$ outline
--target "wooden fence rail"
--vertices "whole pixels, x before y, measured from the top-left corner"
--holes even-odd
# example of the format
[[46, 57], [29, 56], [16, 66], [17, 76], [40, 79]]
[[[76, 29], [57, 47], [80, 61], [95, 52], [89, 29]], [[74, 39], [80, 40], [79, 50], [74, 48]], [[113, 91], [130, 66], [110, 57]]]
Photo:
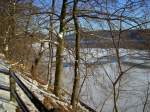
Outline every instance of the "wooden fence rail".
[[23, 82], [19, 79], [15, 73], [10, 70], [2, 69], [0, 69], [0, 73], [2, 73], [6, 75], [9, 75], [10, 79], [10, 87], [4, 86], [5, 85], [0, 85], [0, 89], [8, 91], [10, 91], [10, 100], [15, 101], [13, 100], [17, 101], [18, 104], [20, 109], [23, 111], [21, 112], [30, 112], [28, 108], [25, 103], [18, 94], [16, 90], [16, 82], [17, 84], [22, 90], [30, 100], [37, 109], [38, 110], [40, 111], [38, 112], [53, 112], [54, 109], [48, 110], [36, 96], [25, 86]]

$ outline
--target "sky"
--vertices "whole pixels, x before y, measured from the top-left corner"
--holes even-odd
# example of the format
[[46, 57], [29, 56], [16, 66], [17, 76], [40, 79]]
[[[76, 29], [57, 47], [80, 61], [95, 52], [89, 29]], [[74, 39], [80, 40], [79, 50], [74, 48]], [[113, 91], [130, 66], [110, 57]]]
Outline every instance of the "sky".
[[[142, 18], [144, 13], [144, 10], [145, 9], [143, 9], [140, 7], [138, 7], [136, 5], [133, 7], [137, 7], [137, 8], [135, 13], [131, 11], [132, 12], [130, 12], [126, 10], [124, 13], [125, 16], [135, 17], [139, 17]], [[39, 6], [40, 7], [45, 7], [41, 10], [45, 11], [44, 10], [50, 9], [51, 3], [52, 0], [35, 0], [34, 3], [34, 4]], [[127, 0], [118, 0], [117, 5], [112, 5], [109, 10], [110, 13], [112, 13], [117, 10], [117, 8], [124, 6], [124, 4], [125, 4]], [[57, 1], [55, 7], [57, 8], [54, 10], [57, 10], [57, 13], [60, 13], [60, 11], [62, 3], [63, 0], [55, 0]], [[94, 21], [91, 22], [93, 28], [97, 29], [101, 27], [103, 27], [99, 24], [98, 24]], [[86, 27], [87, 23], [87, 22], [82, 19], [80, 19], [81, 23], [81, 25], [85, 25]], [[150, 3], [148, 1], [150, 1], [150, 0], [145, 0], [148, 2], [146, 2], [147, 6], [150, 7], [150, 5]], [[128, 25], [124, 23], [125, 27], [129, 27], [131, 25]], [[131, 24], [135, 25], [134, 21], [133, 23], [132, 21]], [[150, 10], [150, 9], [150, 8], [148, 8], [149, 10], [145, 10], [145, 11], [150, 11]], [[106, 29], [108, 28], [104, 26], [103, 28]], [[133, 0], [134, 2], [139, 0]], [[149, 15], [147, 17], [149, 20]], [[120, 11], [116, 12], [119, 13], [119, 12]], [[67, 0], [70, 1], [72, 0]], [[103, 0], [98, 0], [101, 1]], [[121, 9], [120, 12], [122, 11]]]

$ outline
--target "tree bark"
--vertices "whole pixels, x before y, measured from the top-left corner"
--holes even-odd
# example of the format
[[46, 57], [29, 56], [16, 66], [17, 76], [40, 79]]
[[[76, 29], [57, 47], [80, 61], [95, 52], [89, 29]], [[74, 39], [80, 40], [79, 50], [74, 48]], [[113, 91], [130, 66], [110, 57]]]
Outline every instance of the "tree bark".
[[71, 104], [73, 107], [73, 109], [76, 109], [76, 105], [78, 101], [79, 88], [80, 84], [80, 75], [79, 70], [80, 56], [79, 52], [80, 50], [80, 40], [79, 27], [78, 20], [76, 16], [77, 10], [77, 8], [78, 0], [74, 0], [73, 11], [73, 16], [75, 31], [76, 38], [75, 49], [75, 56], [76, 54], [75, 58], [75, 62], [74, 77], [74, 81], [72, 95], [71, 100]]
[[63, 59], [64, 44], [64, 40], [65, 24], [66, 11], [67, 5], [67, 0], [63, 0], [61, 12], [60, 21], [60, 27], [59, 31], [58, 40], [57, 38], [58, 44], [56, 54], [56, 67], [55, 76], [54, 89], [54, 93], [56, 96], [60, 96], [60, 89], [62, 76], [63, 70], [63, 61], [62, 63]]
[[[53, 43], [49, 42], [49, 56], [48, 69], [48, 90], [50, 88], [52, 81], [52, 70], [53, 56], [53, 49], [52, 44]], [[53, 14], [50, 14], [50, 24], [49, 28], [50, 26], [49, 31], [49, 40], [53, 40], [53, 29], [54, 31], [53, 26], [53, 19], [52, 21], [53, 17]], [[56, 0], [52, 0], [51, 11], [53, 13], [54, 13], [55, 1]]]

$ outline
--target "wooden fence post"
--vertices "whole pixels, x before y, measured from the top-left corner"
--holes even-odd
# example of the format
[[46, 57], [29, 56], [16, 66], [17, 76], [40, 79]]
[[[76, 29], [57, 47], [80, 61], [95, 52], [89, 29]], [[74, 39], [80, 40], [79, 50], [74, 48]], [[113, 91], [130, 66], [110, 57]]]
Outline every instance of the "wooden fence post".
[[14, 95], [14, 93], [16, 89], [16, 83], [12, 76], [11, 77], [12, 72], [11, 71], [11, 67], [9, 70], [10, 76], [9, 74], [10, 86], [10, 100], [14, 102], [16, 101]]

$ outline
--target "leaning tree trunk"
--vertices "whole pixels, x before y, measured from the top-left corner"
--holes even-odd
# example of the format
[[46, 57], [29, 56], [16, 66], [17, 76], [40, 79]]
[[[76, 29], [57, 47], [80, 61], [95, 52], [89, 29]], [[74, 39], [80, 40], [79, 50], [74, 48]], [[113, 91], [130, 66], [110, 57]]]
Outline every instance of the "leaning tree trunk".
[[78, 21], [76, 16], [77, 10], [77, 6], [78, 0], [74, 0], [73, 13], [73, 17], [75, 29], [76, 38], [75, 51], [75, 56], [76, 54], [75, 59], [75, 63], [74, 76], [75, 74], [74, 78], [73, 91], [72, 90], [71, 105], [72, 105], [74, 109], [76, 109], [76, 105], [78, 101], [79, 88], [80, 78], [79, 68], [80, 58], [80, 53], [79, 55], [80, 47], [80, 41], [79, 26]]
[[55, 76], [54, 89], [54, 93], [56, 96], [60, 96], [60, 92], [61, 80], [63, 78], [61, 78], [63, 71], [63, 62], [62, 64], [63, 58], [64, 44], [64, 40], [65, 24], [66, 11], [67, 5], [67, 0], [63, 0], [62, 9], [61, 9], [60, 24], [60, 28], [58, 38], [58, 44], [56, 54], [56, 67]]

